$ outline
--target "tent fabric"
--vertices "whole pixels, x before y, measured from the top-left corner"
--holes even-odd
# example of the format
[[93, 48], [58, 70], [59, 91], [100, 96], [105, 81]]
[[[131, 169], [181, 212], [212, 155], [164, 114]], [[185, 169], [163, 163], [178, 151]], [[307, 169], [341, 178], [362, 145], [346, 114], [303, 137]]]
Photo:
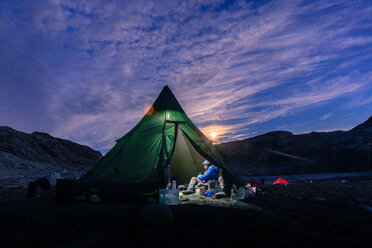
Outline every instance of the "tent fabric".
[[124, 195], [151, 192], [160, 187], [165, 187], [168, 164], [171, 166], [171, 174], [184, 181], [188, 180], [203, 169], [201, 163], [205, 158], [221, 169], [226, 182], [235, 184], [244, 185], [244, 181], [227, 166], [211, 142], [192, 122], [187, 116], [171, 91], [168, 86], [165, 86], [151, 108], [133, 129], [117, 141], [115, 145], [103, 158], [99, 163], [94, 166], [76, 182], [76, 189], [81, 190], [91, 188], [96, 188], [107, 193]]
[[249, 182], [247, 183], [251, 184], [251, 186], [257, 186], [262, 185], [262, 183], [254, 180], [247, 181]]
[[285, 179], [280, 178], [274, 182], [273, 185], [278, 184], [282, 184], [280, 183], [286, 184], [290, 184], [290, 182]]
[[[182, 131], [179, 128], [178, 133], [176, 140], [176, 144], [172, 158], [170, 162], [170, 178], [175, 177], [181, 182], [186, 182], [188, 183], [191, 177], [195, 176], [204, 172], [204, 167], [201, 163], [205, 160], [193, 147], [187, 139]], [[164, 173], [165, 177], [168, 177], [168, 170], [165, 170]]]

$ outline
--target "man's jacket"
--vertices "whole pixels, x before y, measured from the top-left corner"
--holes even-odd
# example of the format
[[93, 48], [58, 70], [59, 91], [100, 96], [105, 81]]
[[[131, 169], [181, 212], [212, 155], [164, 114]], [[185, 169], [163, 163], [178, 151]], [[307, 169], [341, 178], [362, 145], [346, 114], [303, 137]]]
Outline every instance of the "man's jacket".
[[207, 182], [210, 180], [214, 180], [218, 181], [219, 171], [219, 170], [215, 165], [214, 167], [213, 165], [209, 167], [204, 174], [198, 177], [201, 180]]

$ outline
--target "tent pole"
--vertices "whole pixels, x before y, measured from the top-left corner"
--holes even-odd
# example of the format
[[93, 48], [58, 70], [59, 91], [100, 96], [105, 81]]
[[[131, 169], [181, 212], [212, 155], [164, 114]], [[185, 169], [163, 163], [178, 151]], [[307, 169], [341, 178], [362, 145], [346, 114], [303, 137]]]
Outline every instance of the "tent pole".
[[171, 181], [171, 173], [170, 172], [171, 166], [169, 163], [168, 168], [168, 182], [167, 187], [168, 185], [167, 189], [169, 187], [170, 189]]

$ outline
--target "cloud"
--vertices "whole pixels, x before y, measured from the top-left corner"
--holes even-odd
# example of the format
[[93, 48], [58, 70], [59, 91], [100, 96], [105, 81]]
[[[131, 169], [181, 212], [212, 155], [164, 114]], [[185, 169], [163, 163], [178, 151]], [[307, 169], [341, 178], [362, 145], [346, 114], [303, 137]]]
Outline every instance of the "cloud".
[[[218, 127], [221, 142], [245, 137], [261, 130], [252, 130], [249, 126], [296, 114], [313, 106], [326, 105], [340, 98], [347, 100], [356, 95], [372, 90], [370, 70], [372, 46], [372, 33], [369, 26], [372, 21], [372, 7], [363, 1], [319, 1], [315, 2], [287, 1], [273, 1], [255, 4], [242, 1], [165, 1], [160, 4], [156, 1], [96, 1], [42, 1], [22, 2], [4, 1], [0, 8], [0, 30], [3, 35], [0, 39], [1, 64], [0, 75], [0, 125], [6, 124], [22, 130], [41, 130], [90, 145], [97, 149], [108, 149], [113, 142], [130, 130], [142, 116], [144, 107], [152, 103], [164, 85], [169, 84], [187, 113], [196, 124], [207, 132]], [[349, 106], [359, 107], [351, 102]]]
[[325, 120], [331, 117], [333, 115], [330, 111], [330, 113], [324, 115], [319, 119], [321, 120]]

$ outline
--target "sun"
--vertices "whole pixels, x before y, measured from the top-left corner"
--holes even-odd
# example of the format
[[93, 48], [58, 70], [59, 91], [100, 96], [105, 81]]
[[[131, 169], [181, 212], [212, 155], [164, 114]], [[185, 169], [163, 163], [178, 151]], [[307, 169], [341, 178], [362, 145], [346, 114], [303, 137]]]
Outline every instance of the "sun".
[[217, 137], [217, 133], [216, 132], [212, 132], [211, 134], [210, 132], [210, 136], [213, 138], [211, 139], [215, 139]]

